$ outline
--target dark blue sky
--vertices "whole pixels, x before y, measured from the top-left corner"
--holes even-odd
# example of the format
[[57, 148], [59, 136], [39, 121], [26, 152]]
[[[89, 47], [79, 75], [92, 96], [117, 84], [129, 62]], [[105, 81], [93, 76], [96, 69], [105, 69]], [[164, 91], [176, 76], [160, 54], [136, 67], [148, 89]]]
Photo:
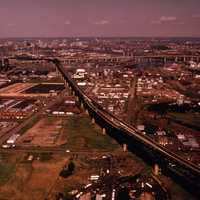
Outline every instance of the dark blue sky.
[[64, 37], [71, 36], [200, 36], [200, 0], [0, 0], [0, 37], [55, 37], [60, 36]]

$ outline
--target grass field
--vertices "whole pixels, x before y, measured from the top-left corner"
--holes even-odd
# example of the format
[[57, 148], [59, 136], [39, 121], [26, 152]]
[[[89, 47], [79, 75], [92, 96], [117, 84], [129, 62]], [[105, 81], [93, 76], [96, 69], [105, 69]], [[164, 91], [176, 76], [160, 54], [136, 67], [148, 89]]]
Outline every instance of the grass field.
[[17, 158], [13, 158], [10, 156], [6, 154], [0, 154], [0, 185], [2, 185], [6, 183], [9, 179], [15, 172], [16, 166]]
[[109, 136], [105, 135], [102, 134], [102, 130], [96, 125], [92, 125], [90, 118], [85, 116], [81, 116], [75, 115], [77, 116], [70, 117], [64, 124], [64, 131], [66, 132], [67, 136], [67, 148], [71, 149], [72, 150], [94, 150], [111, 151], [120, 146], [115, 142]]
[[14, 165], [10, 163], [3, 163], [5, 164], [0, 164], [0, 185], [3, 184], [8, 181], [12, 174], [14, 173], [15, 169], [15, 165]]

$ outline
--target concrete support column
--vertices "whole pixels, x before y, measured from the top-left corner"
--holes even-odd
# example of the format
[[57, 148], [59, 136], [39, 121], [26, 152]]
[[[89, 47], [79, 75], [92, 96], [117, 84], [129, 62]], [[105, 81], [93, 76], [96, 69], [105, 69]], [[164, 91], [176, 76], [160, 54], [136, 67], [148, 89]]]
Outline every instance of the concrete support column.
[[167, 58], [165, 56], [164, 58], [164, 64], [168, 63], [167, 62]]
[[178, 57], [175, 57], [175, 61], [177, 64], [178, 60]]
[[84, 109], [84, 106], [82, 102], [81, 103], [81, 109]]
[[76, 101], [79, 101], [79, 97], [77, 95], [76, 97]]
[[58, 72], [57, 68], [55, 68], [56, 76], [58, 76]]
[[72, 89], [72, 95], [75, 96], [75, 93]]
[[183, 62], [186, 62], [186, 57], [184, 55], [183, 60]]
[[92, 118], [92, 124], [95, 124], [95, 120], [96, 119]]
[[123, 146], [123, 151], [126, 152], [127, 150], [127, 144], [124, 143]]
[[154, 167], [153, 171], [154, 175], [158, 176], [160, 173], [160, 169], [158, 164], [155, 164]]
[[102, 130], [102, 134], [105, 135], [106, 135], [106, 129], [104, 127]]
[[89, 113], [87, 109], [86, 108], [85, 112], [88, 116], [89, 114]]

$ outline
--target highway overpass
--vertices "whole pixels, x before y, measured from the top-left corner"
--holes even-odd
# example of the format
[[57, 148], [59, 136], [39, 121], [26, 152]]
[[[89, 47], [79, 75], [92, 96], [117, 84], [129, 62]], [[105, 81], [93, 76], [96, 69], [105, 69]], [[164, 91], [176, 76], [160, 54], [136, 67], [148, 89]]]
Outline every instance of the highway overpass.
[[[96, 57], [58, 57], [58, 58], [62, 64], [71, 64], [90, 63], [114, 63], [118, 64], [123, 63], [133, 63], [137, 64], [141, 63], [148, 62], [150, 63], [155, 61], [159, 61], [163, 63], [167, 63], [168, 61], [175, 62], [186, 62], [191, 61], [200, 62], [200, 55], [189, 55], [169, 54], [155, 54], [157, 55], [151, 54], [139, 55], [129, 54], [131, 55], [119, 56], [111, 56], [111, 55]], [[26, 60], [30, 60], [30, 56], [15, 56], [13, 57], [5, 57], [9, 59]], [[32, 61], [33, 60], [37, 61], [37, 59], [33, 57]], [[43, 61], [43, 58], [39, 58], [40, 61]]]

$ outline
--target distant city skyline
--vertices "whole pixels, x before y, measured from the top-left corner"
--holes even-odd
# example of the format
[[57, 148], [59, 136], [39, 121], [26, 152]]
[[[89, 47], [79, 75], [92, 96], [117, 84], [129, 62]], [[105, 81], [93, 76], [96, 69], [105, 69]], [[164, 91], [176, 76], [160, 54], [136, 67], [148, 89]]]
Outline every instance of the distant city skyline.
[[193, 37], [200, 37], [200, 0], [169, 0], [165, 1], [157, 0], [77, 0], [8, 0], [0, 0], [0, 11], [1, 15], [0, 22], [0, 38], [15, 37], [92, 37], [151, 37], [184, 37], [188, 36]]

